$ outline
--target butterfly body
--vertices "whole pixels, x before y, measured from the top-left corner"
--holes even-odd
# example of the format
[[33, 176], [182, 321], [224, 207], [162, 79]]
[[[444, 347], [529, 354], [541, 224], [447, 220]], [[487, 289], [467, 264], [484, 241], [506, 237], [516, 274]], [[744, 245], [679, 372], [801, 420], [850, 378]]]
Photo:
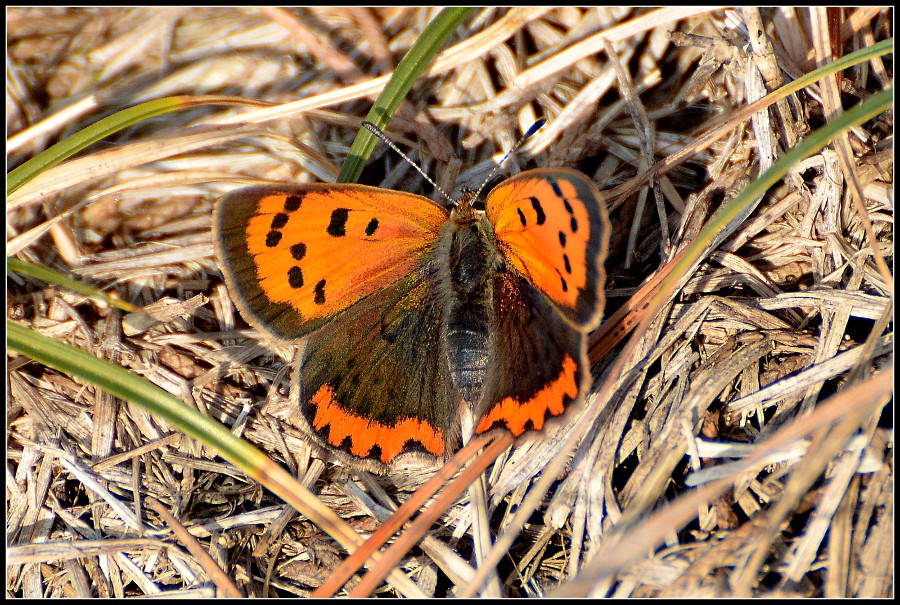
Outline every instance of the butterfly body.
[[473, 407], [480, 400], [492, 346], [493, 305], [495, 276], [505, 270], [505, 264], [496, 247], [492, 229], [483, 212], [474, 210], [470, 201], [464, 197], [460, 204], [452, 211], [449, 219], [442, 229], [434, 260], [436, 267], [437, 288], [443, 297], [443, 347], [451, 379], [462, 400]]
[[501, 427], [517, 435], [539, 428], [583, 397], [589, 378], [585, 335], [599, 323], [602, 310], [603, 263], [609, 227], [602, 201], [594, 185], [578, 172], [561, 169], [540, 169], [523, 173], [500, 184], [487, 198], [484, 211], [467, 195], [449, 211], [420, 196], [355, 185], [313, 185], [294, 187], [257, 187], [229, 194], [217, 204], [214, 225], [216, 248], [231, 294], [247, 321], [283, 341], [310, 334], [302, 360], [295, 368], [293, 393], [300, 406], [301, 420], [314, 441], [349, 464], [381, 473], [412, 458], [444, 458], [458, 446], [461, 405], [472, 409], [478, 434]]

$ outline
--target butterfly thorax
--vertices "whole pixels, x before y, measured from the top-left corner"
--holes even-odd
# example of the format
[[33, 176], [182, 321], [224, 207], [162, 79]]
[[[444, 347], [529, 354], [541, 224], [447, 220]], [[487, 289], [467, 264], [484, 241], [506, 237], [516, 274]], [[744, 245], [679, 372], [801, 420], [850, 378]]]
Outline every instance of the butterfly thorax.
[[441, 274], [442, 288], [447, 300], [444, 312], [444, 341], [451, 379], [463, 400], [473, 406], [481, 397], [491, 346], [490, 340], [494, 309], [494, 280], [505, 264], [497, 249], [493, 230], [483, 211], [476, 210], [467, 202], [456, 207], [441, 234], [440, 261], [447, 269]]

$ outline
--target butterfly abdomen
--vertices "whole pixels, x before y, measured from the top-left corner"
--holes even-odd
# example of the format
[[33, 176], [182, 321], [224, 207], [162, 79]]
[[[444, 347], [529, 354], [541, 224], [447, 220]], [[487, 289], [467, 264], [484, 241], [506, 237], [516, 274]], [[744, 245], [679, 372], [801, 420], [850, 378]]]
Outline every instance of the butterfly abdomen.
[[471, 214], [459, 220], [451, 220], [442, 235], [444, 245], [440, 248], [445, 256], [446, 271], [442, 274], [443, 288], [447, 301], [444, 318], [445, 334], [445, 348], [450, 376], [455, 388], [466, 403], [473, 404], [481, 399], [491, 346], [490, 340], [493, 309], [493, 278], [497, 269], [498, 255], [495, 247], [482, 222]]
[[489, 332], [486, 321], [480, 316], [480, 310], [462, 306], [450, 310], [446, 335], [447, 357], [451, 379], [463, 400], [471, 405], [480, 399], [488, 364], [489, 342]]

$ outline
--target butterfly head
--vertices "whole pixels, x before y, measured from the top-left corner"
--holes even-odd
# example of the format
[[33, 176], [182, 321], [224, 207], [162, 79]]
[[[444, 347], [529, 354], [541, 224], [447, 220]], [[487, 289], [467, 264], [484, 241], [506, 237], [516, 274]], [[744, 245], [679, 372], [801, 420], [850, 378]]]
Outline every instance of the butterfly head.
[[485, 202], [478, 194], [478, 192], [467, 187], [463, 187], [460, 191], [460, 195], [458, 199], [453, 202], [449, 209], [455, 222], [464, 222], [473, 221], [485, 214]]

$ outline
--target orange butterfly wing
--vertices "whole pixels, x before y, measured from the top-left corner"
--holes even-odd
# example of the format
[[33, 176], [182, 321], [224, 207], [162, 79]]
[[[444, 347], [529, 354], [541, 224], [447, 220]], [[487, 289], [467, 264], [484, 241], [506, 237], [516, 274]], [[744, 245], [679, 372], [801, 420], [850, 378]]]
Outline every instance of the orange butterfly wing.
[[486, 201], [486, 213], [493, 226], [498, 248], [507, 262], [507, 270], [498, 276], [494, 289], [494, 319], [491, 361], [485, 381], [485, 391], [476, 411], [480, 419], [474, 431], [480, 435], [500, 425], [518, 436], [530, 429], [541, 430], [547, 419], [562, 415], [571, 404], [581, 401], [588, 386], [590, 374], [586, 345], [586, 333], [598, 325], [603, 314], [605, 273], [603, 264], [607, 253], [610, 227], [603, 200], [593, 183], [581, 173], [566, 169], [537, 169], [522, 173], [502, 183], [491, 192]]
[[443, 307], [433, 276], [433, 255], [428, 255], [421, 267], [409, 276], [355, 304], [309, 336], [302, 363], [296, 370], [294, 383], [303, 421], [313, 439], [352, 466], [383, 474], [391, 466], [410, 459], [443, 457], [458, 443], [457, 414], [458, 396], [452, 388], [443, 340]]
[[486, 199], [486, 212], [493, 225], [499, 246], [509, 264], [546, 296], [572, 325], [592, 330], [601, 320], [605, 299], [603, 294], [604, 278], [603, 263], [607, 253], [610, 227], [602, 197], [592, 182], [579, 172], [563, 168], [543, 168], [524, 172], [498, 185]]
[[213, 223], [214, 243], [229, 290], [243, 316], [254, 326], [281, 340], [294, 340], [318, 328], [331, 316], [408, 275], [417, 267], [423, 254], [433, 246], [448, 212], [423, 196], [354, 184], [310, 184], [297, 186], [282, 185], [252, 187], [229, 193], [216, 204]]
[[568, 323], [548, 299], [524, 278], [509, 272], [495, 279], [495, 330], [483, 397], [476, 409], [479, 419], [474, 432], [481, 434], [501, 425], [517, 437], [528, 430], [542, 430], [548, 418], [562, 415], [571, 404], [579, 401], [587, 387], [590, 374], [587, 359], [585, 333]]

